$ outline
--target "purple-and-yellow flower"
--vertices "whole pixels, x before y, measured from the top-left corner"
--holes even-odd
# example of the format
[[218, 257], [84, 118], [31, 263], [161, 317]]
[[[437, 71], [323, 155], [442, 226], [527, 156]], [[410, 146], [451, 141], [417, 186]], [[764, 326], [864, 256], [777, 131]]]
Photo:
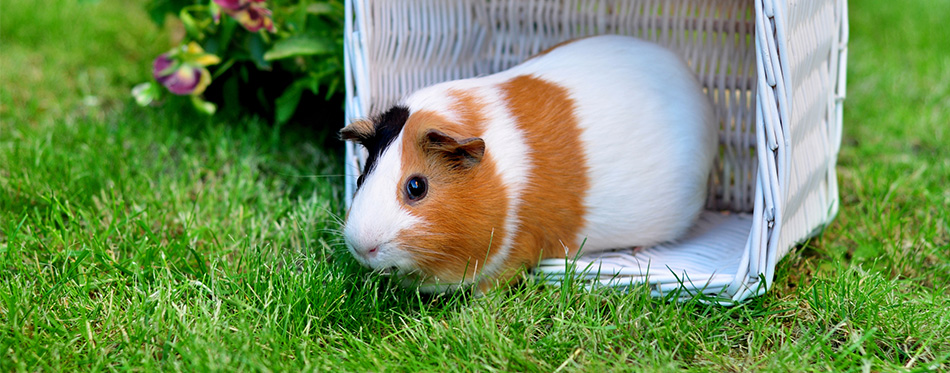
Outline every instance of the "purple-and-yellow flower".
[[214, 0], [214, 3], [218, 5], [224, 12], [228, 14], [236, 20], [249, 31], [256, 32], [262, 28], [266, 29], [270, 32], [275, 32], [275, 28], [271, 16], [271, 11], [264, 6], [264, 0]]
[[187, 45], [158, 56], [153, 63], [153, 77], [175, 95], [200, 95], [211, 82], [211, 76], [206, 67], [220, 62], [219, 57], [206, 53], [196, 42], [192, 42]]

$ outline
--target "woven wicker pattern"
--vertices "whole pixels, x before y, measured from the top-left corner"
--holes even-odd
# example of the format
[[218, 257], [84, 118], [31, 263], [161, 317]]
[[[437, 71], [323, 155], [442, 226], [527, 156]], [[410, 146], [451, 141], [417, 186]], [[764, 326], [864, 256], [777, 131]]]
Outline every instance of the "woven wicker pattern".
[[[704, 270], [689, 267], [691, 279], [716, 277], [717, 287], [685, 286], [737, 300], [765, 291], [758, 281], [762, 274], [769, 286], [775, 264], [794, 244], [814, 234], [832, 219], [838, 208], [834, 166], [840, 141], [847, 31], [847, 16], [845, 0], [788, 1], [684, 0], [457, 0], [351, 0], [346, 3], [346, 80], [348, 121], [379, 112], [416, 89], [443, 81], [482, 75], [504, 70], [555, 44], [578, 37], [601, 34], [626, 34], [658, 42], [680, 53], [696, 72], [715, 106], [720, 123], [720, 153], [710, 180], [710, 209], [739, 212], [726, 219], [711, 219], [725, 231], [747, 231], [743, 249], [723, 251], [732, 264]], [[362, 159], [359, 148], [347, 143], [346, 196], [349, 205]], [[648, 281], [660, 288], [667, 281], [647, 278], [647, 274], [624, 277], [622, 269], [601, 263], [601, 282], [613, 267], [616, 281], [637, 277], [636, 281]], [[541, 272], [562, 273], [563, 263], [542, 263]], [[675, 247], [669, 247], [670, 253], [653, 255], [648, 260], [661, 264], [664, 255], [676, 256]]]

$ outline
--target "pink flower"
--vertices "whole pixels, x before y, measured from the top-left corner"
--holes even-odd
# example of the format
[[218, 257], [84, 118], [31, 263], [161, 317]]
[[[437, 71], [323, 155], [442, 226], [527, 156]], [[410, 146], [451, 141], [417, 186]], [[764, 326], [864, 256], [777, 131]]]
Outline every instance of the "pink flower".
[[248, 0], [213, 0], [216, 4], [225, 9], [236, 11], [240, 9], [244, 4], [248, 2]]
[[200, 70], [174, 61], [170, 58], [168, 53], [160, 55], [156, 58], [153, 64], [153, 76], [157, 81], [165, 86], [168, 90], [177, 95], [186, 95], [194, 93], [198, 88], [201, 76]]
[[271, 18], [271, 11], [266, 8], [263, 4], [264, 0], [213, 0], [224, 12], [228, 14], [236, 20], [249, 31], [256, 32], [263, 28], [271, 32], [275, 32], [273, 21]]
[[175, 95], [200, 95], [211, 82], [210, 72], [204, 67], [221, 62], [218, 57], [206, 53], [195, 43], [193, 42], [179, 49], [158, 56], [153, 63], [153, 77]]

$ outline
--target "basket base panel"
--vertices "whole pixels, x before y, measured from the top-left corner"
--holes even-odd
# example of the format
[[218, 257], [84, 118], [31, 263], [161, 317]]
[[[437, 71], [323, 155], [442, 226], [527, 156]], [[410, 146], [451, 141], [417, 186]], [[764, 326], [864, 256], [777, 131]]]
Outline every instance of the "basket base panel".
[[632, 248], [583, 254], [572, 263], [562, 259], [550, 259], [542, 261], [534, 271], [535, 276], [541, 276], [546, 282], [559, 283], [575, 267], [575, 280], [595, 285], [625, 287], [649, 282], [655, 293], [661, 294], [681, 287], [689, 292], [700, 292], [711, 295], [730, 297], [739, 292], [746, 292], [751, 283], [736, 287], [737, 278], [747, 276], [739, 273], [742, 269], [742, 263], [749, 261], [746, 247], [753, 224], [752, 215], [743, 213], [725, 213], [717, 211], [704, 211], [686, 236], [676, 241], [645, 248]]

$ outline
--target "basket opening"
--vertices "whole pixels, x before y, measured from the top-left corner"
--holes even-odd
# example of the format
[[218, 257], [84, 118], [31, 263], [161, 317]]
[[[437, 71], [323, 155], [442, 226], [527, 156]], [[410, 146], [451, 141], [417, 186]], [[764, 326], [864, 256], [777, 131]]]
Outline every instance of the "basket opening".
[[755, 93], [754, 7], [752, 1], [587, 1], [489, 1], [467, 0], [447, 3], [435, 8], [414, 2], [401, 3], [399, 12], [393, 12], [388, 2], [369, 2], [365, 26], [368, 85], [358, 95], [367, 95], [365, 115], [383, 111], [408, 93], [439, 82], [483, 75], [505, 70], [558, 43], [581, 37], [602, 34], [621, 34], [635, 36], [665, 45], [680, 54], [695, 71], [714, 106], [720, 124], [719, 135], [720, 150], [710, 179], [708, 209], [750, 213], [754, 207], [754, 183], [757, 167], [754, 107]]

